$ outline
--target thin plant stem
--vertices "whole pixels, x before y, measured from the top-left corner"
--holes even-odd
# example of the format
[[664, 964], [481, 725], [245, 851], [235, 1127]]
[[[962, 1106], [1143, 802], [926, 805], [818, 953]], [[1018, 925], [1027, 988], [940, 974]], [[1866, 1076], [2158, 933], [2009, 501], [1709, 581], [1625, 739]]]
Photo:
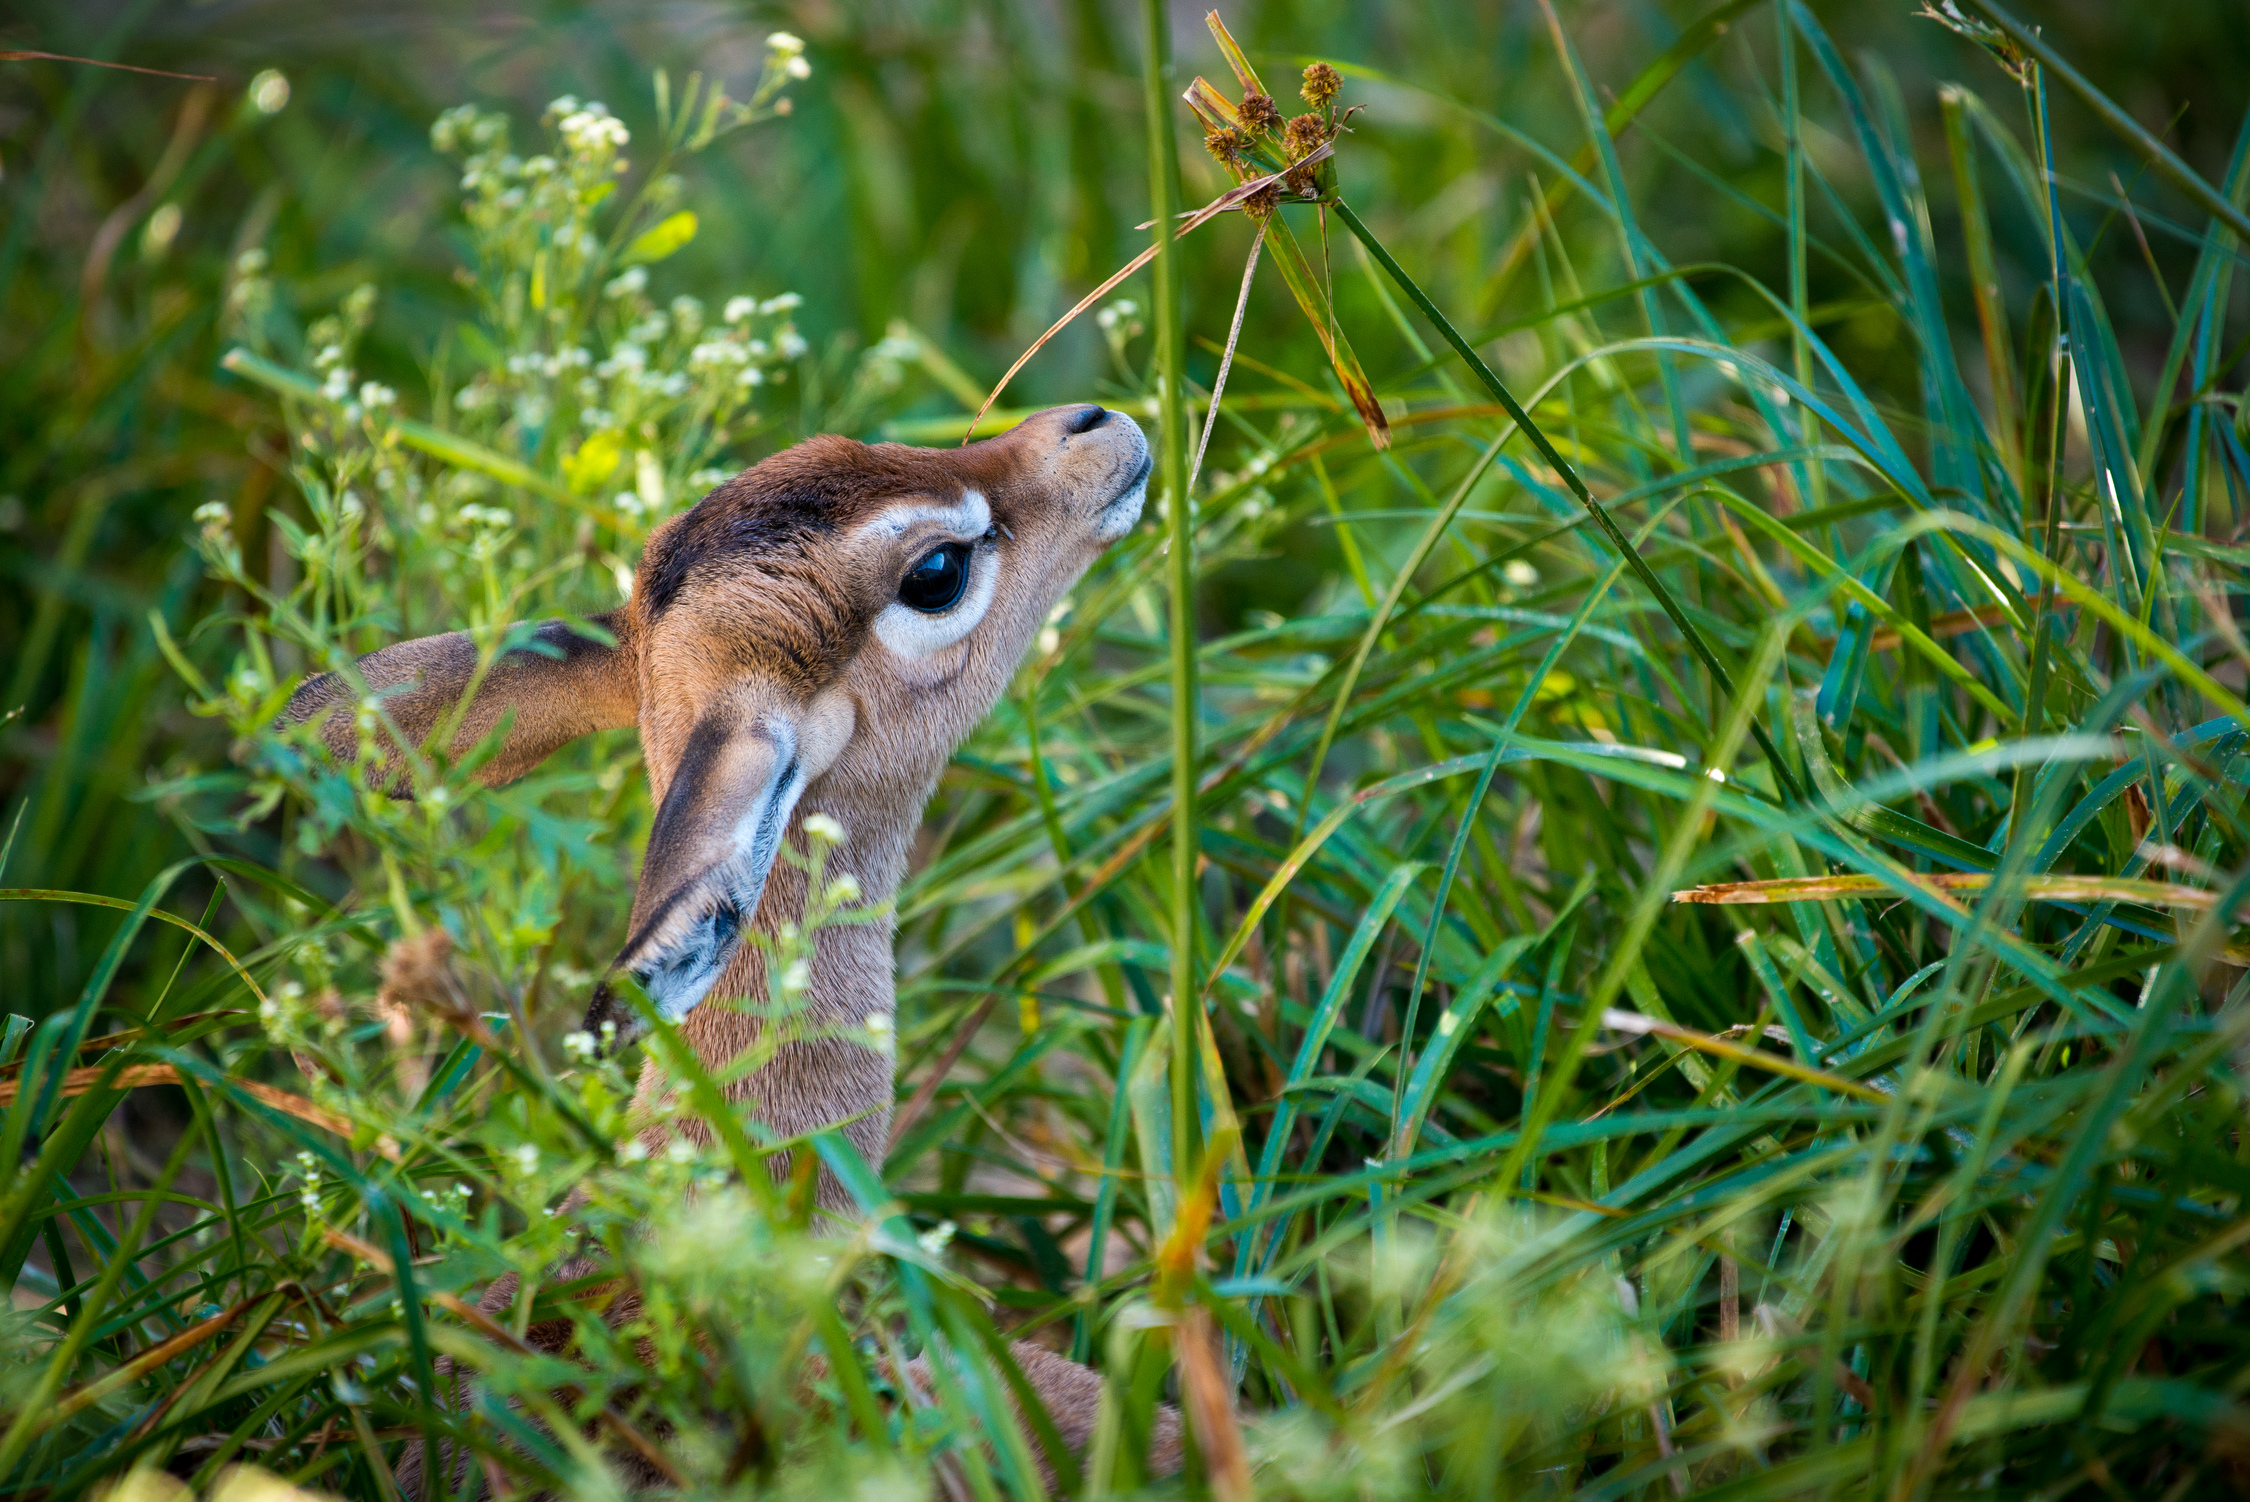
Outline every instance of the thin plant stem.
[[1196, 965], [1198, 832], [1196, 817], [1199, 701], [1195, 603], [1194, 515], [1189, 493], [1181, 273], [1174, 226], [1182, 193], [1171, 111], [1174, 92], [1168, 15], [1161, 0], [1144, 0], [1143, 79], [1156, 255], [1152, 263], [1154, 355], [1158, 389], [1158, 481], [1167, 503], [1173, 820], [1170, 983], [1173, 1001], [1170, 1071], [1174, 1168], [1184, 1196], [1194, 1176], [1196, 1032], [1185, 1015], [1199, 994]]

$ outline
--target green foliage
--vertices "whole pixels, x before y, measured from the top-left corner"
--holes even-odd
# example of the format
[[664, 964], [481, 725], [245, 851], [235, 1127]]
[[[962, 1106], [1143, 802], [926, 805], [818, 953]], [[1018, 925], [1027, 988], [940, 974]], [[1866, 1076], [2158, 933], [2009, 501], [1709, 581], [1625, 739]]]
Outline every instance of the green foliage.
[[[1180, 1493], [1273, 1497], [2230, 1494], [2250, 1449], [2242, 1326], [2250, 815], [2239, 299], [2250, 132], [2098, 190], [2058, 119], [2095, 90], [1962, 11], [1858, 65], [1808, 8], [1725, 5], [1645, 55], [1576, 51], [1577, 18], [1506, 35], [1552, 109], [1430, 92], [1471, 65], [1437, 46], [1383, 78], [1338, 34], [1350, 134], [1272, 217], [1300, 251], [1282, 288], [1260, 271], [1221, 411], [1206, 404], [1247, 234], [1227, 215], [1178, 245], [1192, 347], [1137, 290], [1055, 347], [1071, 382], [1154, 423], [1167, 388], [1216, 429], [1192, 510], [1153, 515], [1082, 583], [942, 787], [899, 916], [899, 1084], [911, 1107], [880, 1166], [831, 1133], [778, 1144], [747, 1127], [667, 1026], [644, 1049], [698, 1130], [651, 1158], [632, 1135], [630, 1079], [572, 1024], [621, 937], [646, 800], [631, 736], [595, 736], [496, 793], [433, 754], [394, 801], [272, 724], [293, 683], [397, 637], [466, 629], [487, 663], [533, 621], [612, 607], [647, 530], [735, 469], [811, 431], [956, 440], [992, 371], [1110, 261], [1060, 249], [1066, 204], [1124, 260], [1147, 181], [1109, 160], [1134, 99], [1092, 6], [1046, 61], [1100, 82], [1070, 99], [937, 69], [931, 94], [971, 138], [1017, 111], [1066, 144], [1022, 240], [1026, 318], [931, 332], [924, 308], [842, 305], [828, 246], [795, 296], [705, 257], [787, 203], [689, 183], [730, 131], [769, 160], [834, 139], [870, 235], [895, 237], [902, 190], [982, 202], [987, 182], [900, 174], [877, 28], [771, 44], [746, 102], [658, 73], [651, 126], [558, 98], [525, 157], [508, 108], [455, 107], [396, 158], [457, 163], [459, 212], [424, 234], [316, 255], [319, 212], [363, 234], [304, 155], [259, 169], [298, 192], [174, 278], [158, 204], [286, 125], [289, 87], [262, 73], [232, 110], [194, 94], [137, 210], [138, 280], [117, 308], [89, 272], [75, 317], [13, 375], [46, 424], [10, 485], [99, 430], [111, 456], [38, 520], [53, 569], [87, 568], [105, 503], [162, 486], [163, 546], [71, 652], [60, 588], [9, 628], [44, 743], [18, 740], [3, 897], [17, 1016], [0, 1039], [0, 1257], [16, 1297], [0, 1384], [0, 1490], [66, 1499], [156, 1466], [206, 1492], [239, 1460], [359, 1498], [434, 1441], [447, 1485], [611, 1496], [636, 1450], [688, 1495], [1038, 1491], [1006, 1335], [1068, 1348], [1109, 1379], [1097, 1437], [1063, 1490], [1132, 1490], [1154, 1401], [1183, 1400], [1197, 1441]], [[1179, 77], [1294, 78], [1310, 40], [1268, 22], [1241, 51], [1178, 37]], [[865, 907], [817, 875], [815, 905], [772, 959], [782, 1017], [801, 948]], [[816, 1159], [856, 1196], [857, 1220], [815, 1221]], [[506, 1273], [546, 1281], [495, 1321], [473, 1305]], [[1365, 372], [1394, 440], [1381, 452], [1345, 384]], [[1882, 60], [1932, 56], [1972, 82], [1939, 88]], [[2153, 136], [2095, 108], [2131, 170]], [[1531, 181], [1484, 176], [1497, 137]], [[1190, 204], [1234, 175], [1187, 167]]]

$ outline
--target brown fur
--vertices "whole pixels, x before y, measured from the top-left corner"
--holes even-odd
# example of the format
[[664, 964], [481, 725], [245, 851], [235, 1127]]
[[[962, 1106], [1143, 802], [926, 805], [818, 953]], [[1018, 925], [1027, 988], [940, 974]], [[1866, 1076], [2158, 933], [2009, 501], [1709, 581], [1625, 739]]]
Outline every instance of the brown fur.
[[[899, 887], [923, 809], [954, 749], [994, 704], [1053, 605], [1136, 515], [1148, 448], [1129, 419], [1080, 406], [1042, 412], [998, 439], [947, 451], [815, 437], [729, 481], [650, 536], [630, 603], [600, 620], [617, 642], [604, 648], [549, 622], [539, 639], [563, 649], [560, 658], [520, 650], [500, 658], [477, 689], [449, 745], [458, 756], [514, 714], [504, 746], [482, 772], [493, 783], [519, 775], [569, 739], [593, 729], [637, 722], [658, 816], [635, 901], [625, 961], [663, 950], [680, 922], [715, 911], [711, 873], [738, 847], [743, 809], [782, 775], [793, 752], [810, 771], [785, 833], [801, 849], [803, 820], [817, 811], [848, 831], [826, 871], [855, 876], [870, 903], [884, 908]], [[792, 1136], [838, 1123], [871, 1163], [881, 1164], [894, 1094], [894, 1061], [864, 1024], [894, 1009], [892, 921], [827, 927], [817, 937], [800, 1030], [835, 1035], [784, 1040], [768, 1063], [728, 1087], [778, 1135]], [[989, 507], [997, 574], [984, 616], [960, 641], [918, 654], [894, 650], [876, 628], [908, 567], [947, 534], [899, 507], [955, 508], [973, 490]], [[406, 738], [422, 743], [472, 686], [475, 652], [465, 636], [403, 643], [361, 659], [357, 670]], [[766, 995], [760, 952], [743, 944], [681, 1029], [714, 1068], [756, 1045], [768, 1021], [726, 1000]], [[1018, 1344], [1014, 1354], [1069, 1444], [1082, 1448], [1094, 1421], [1102, 1379], [1046, 1351]], [[345, 678], [331, 673], [308, 682], [291, 702], [285, 722], [322, 720], [322, 739], [340, 756], [357, 748]], [[772, 932], [805, 909], [805, 875], [779, 860], [770, 865], [751, 925]], [[1176, 1415], [1160, 1421], [1154, 1462], [1174, 1470], [1180, 1456]], [[849, 1213], [849, 1199], [824, 1169], [816, 1192], [823, 1208]], [[665, 1084], [654, 1062], [644, 1063], [638, 1105], [651, 1108]], [[487, 1291], [487, 1308], [505, 1308], [516, 1292], [510, 1279]], [[644, 1134], [655, 1146], [673, 1128], [655, 1124]]]

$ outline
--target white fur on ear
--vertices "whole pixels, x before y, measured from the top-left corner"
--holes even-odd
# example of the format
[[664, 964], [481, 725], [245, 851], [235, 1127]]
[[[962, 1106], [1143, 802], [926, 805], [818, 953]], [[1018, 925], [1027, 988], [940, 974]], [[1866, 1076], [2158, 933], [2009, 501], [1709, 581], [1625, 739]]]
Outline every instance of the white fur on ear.
[[[727, 823], [698, 837], [691, 829], [668, 830], [665, 810], [660, 810], [648, 861], [666, 864], [703, 859], [708, 863], [666, 894], [617, 963], [632, 972], [664, 1017], [676, 1023], [696, 1007], [727, 969], [740, 945], [742, 931], [753, 919], [788, 822], [809, 779], [799, 727], [780, 715], [768, 714], [759, 725], [752, 744], [731, 747], [725, 760], [736, 765], [698, 770], [715, 785], [674, 789], [690, 802], [727, 805]], [[850, 733], [851, 711], [847, 700], [839, 713], [833, 705], [816, 718], [821, 764], [831, 763]], [[659, 851], [653, 845], [669, 834], [705, 848]]]

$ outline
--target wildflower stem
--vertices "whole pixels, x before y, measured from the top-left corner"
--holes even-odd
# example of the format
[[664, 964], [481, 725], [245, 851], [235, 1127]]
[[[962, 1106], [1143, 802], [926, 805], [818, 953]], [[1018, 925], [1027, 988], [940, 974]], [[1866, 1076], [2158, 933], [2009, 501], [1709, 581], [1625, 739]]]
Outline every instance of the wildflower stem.
[[1193, 1171], [1195, 1031], [1186, 1015], [1199, 993], [1195, 965], [1197, 832], [1198, 661], [1196, 652], [1194, 522], [1188, 490], [1181, 279], [1174, 224], [1180, 201], [1179, 169], [1171, 114], [1172, 66], [1168, 19], [1162, 0], [1144, 0], [1144, 87], [1155, 245], [1152, 328], [1159, 401], [1159, 480], [1168, 504], [1170, 609], [1169, 630], [1172, 743], [1173, 850], [1170, 979], [1174, 1010], [1171, 1044], [1172, 1160], [1184, 1194]]
[[[1735, 693], [1731, 678], [1675, 600], [1578, 475], [1497, 376], [1345, 202], [1338, 198], [1332, 205], [1343, 223], [1365, 246], [1404, 293], [1418, 307], [1516, 423], [1587, 511], [1615, 550], [1655, 598], [1714, 681], [1716, 702], [1730, 701]], [[1761, 723], [1753, 717], [1749, 727], [1773, 771], [1778, 788], [1791, 802], [1802, 798], [1799, 785]]]

